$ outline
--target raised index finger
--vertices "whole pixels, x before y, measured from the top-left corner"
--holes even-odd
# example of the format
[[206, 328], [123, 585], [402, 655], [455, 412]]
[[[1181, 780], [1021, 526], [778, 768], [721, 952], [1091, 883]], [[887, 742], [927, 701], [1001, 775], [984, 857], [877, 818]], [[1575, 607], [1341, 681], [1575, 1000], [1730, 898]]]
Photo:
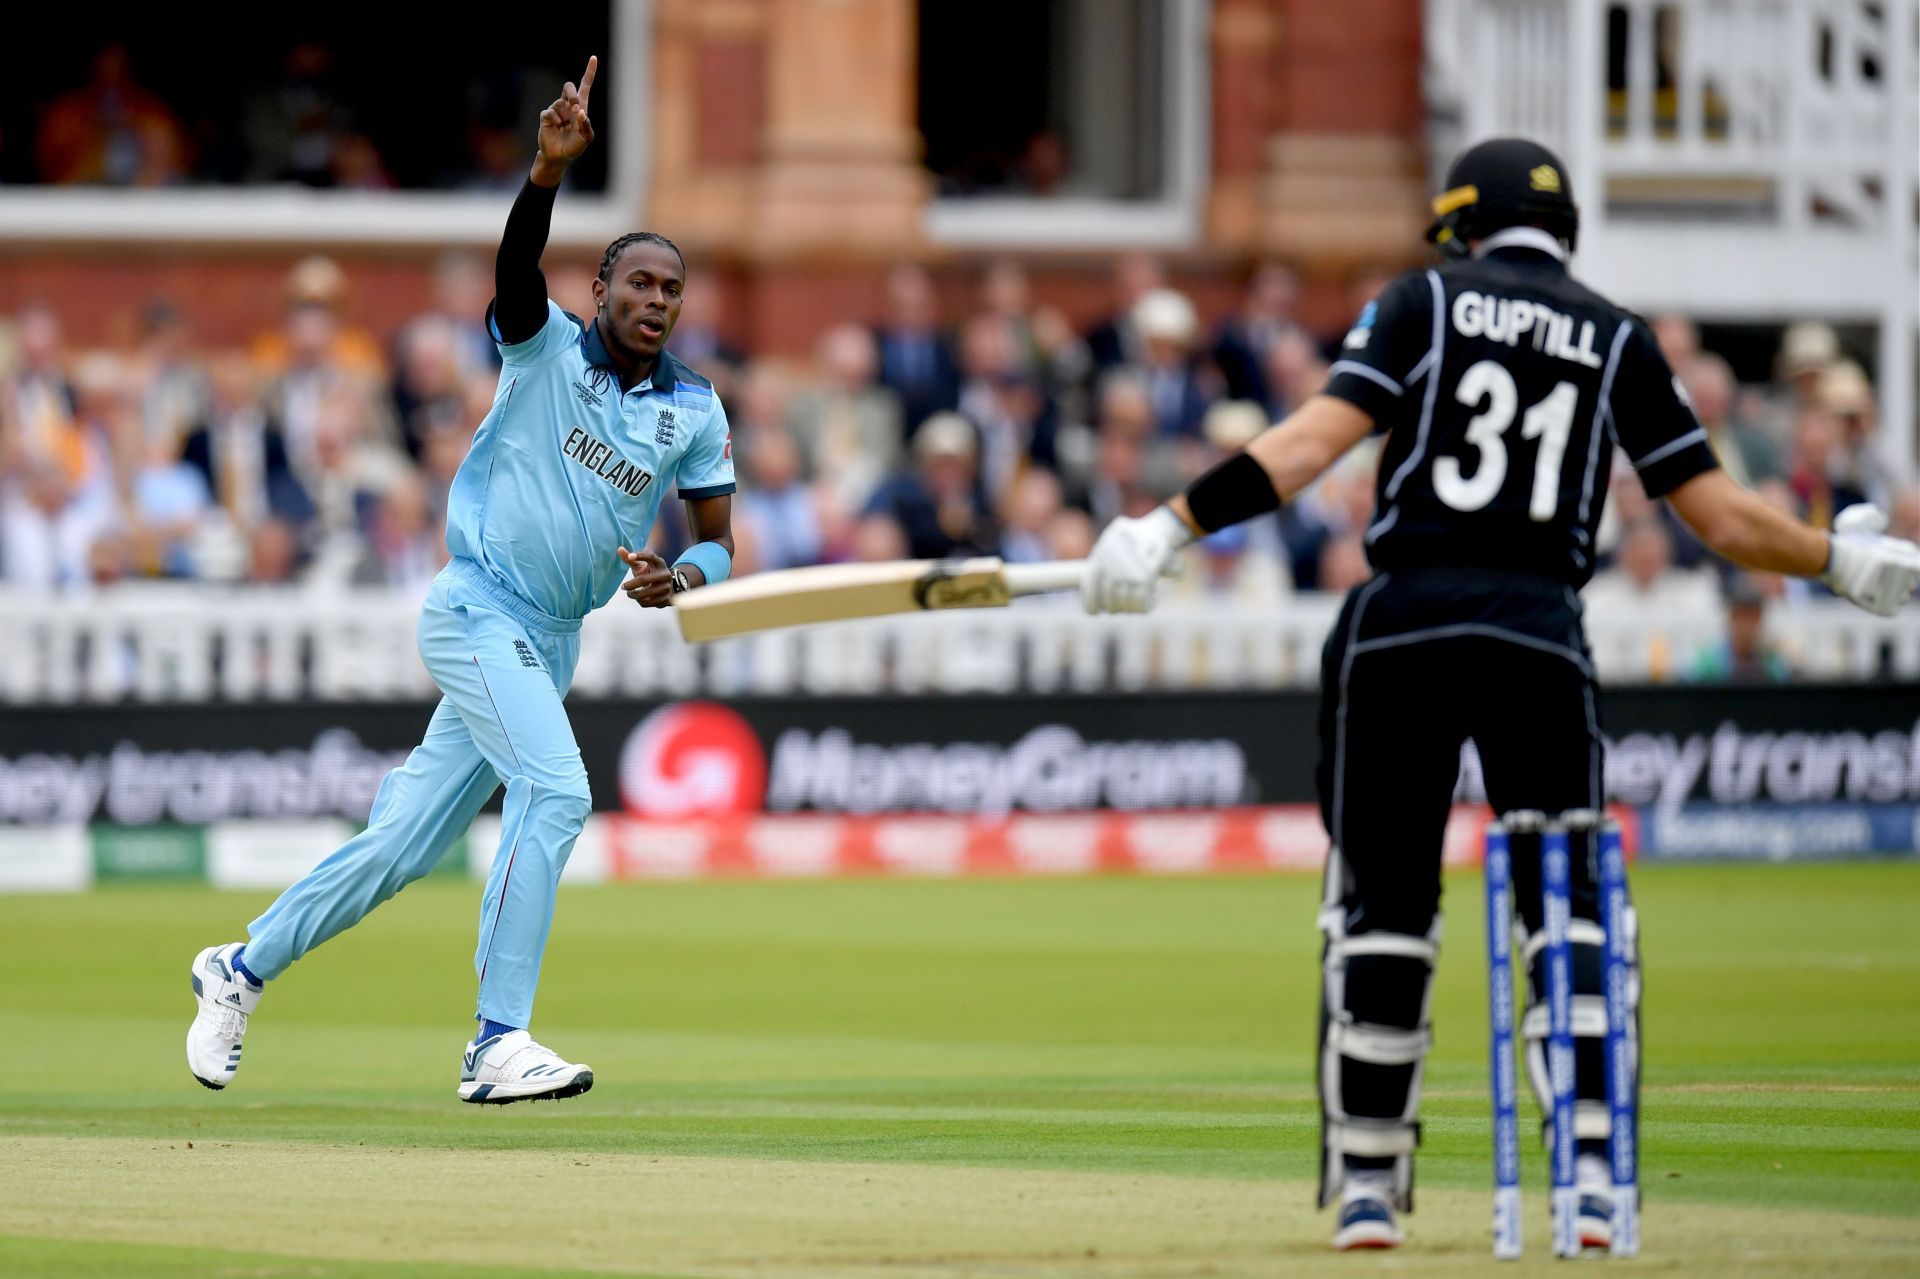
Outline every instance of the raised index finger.
[[584, 108], [597, 72], [597, 55], [592, 55], [583, 74], [578, 91], [581, 102]]

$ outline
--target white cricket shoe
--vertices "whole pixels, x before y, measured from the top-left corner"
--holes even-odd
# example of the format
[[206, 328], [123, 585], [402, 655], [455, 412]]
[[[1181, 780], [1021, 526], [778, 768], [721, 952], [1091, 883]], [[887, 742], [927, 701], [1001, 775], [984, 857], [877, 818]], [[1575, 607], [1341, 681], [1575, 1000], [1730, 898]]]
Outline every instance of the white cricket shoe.
[[1391, 1184], [1385, 1177], [1349, 1171], [1341, 1199], [1333, 1243], [1334, 1250], [1389, 1249], [1400, 1246], [1404, 1240], [1393, 1209]]
[[1613, 1232], [1613, 1196], [1609, 1166], [1601, 1156], [1582, 1154], [1576, 1161], [1576, 1182], [1579, 1192], [1576, 1219], [1579, 1241], [1583, 1249], [1610, 1249]]
[[191, 1073], [203, 1086], [217, 1091], [226, 1087], [236, 1075], [249, 1019], [259, 1003], [264, 987], [248, 980], [232, 967], [232, 958], [245, 944], [237, 942], [201, 950], [192, 963], [191, 982], [199, 1006], [185, 1038], [187, 1059]]
[[485, 1104], [502, 1104], [525, 1100], [561, 1099], [576, 1096], [590, 1090], [594, 1076], [589, 1066], [568, 1062], [532, 1039], [527, 1030], [519, 1029], [466, 1045], [458, 1094], [462, 1101]]

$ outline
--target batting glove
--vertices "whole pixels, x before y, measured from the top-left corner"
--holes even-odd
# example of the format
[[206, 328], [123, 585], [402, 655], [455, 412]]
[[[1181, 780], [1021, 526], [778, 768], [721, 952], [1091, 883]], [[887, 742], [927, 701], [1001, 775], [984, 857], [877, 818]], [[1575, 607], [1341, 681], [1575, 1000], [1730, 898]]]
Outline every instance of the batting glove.
[[1169, 569], [1176, 553], [1196, 539], [1191, 529], [1169, 509], [1162, 505], [1141, 518], [1116, 518], [1102, 533], [1091, 553], [1082, 586], [1083, 605], [1088, 613], [1140, 613], [1152, 608], [1158, 579]]
[[1911, 599], [1920, 579], [1920, 545], [1885, 535], [1886, 515], [1871, 505], [1855, 504], [1838, 513], [1830, 540], [1830, 560], [1822, 579], [1837, 595], [1872, 613], [1891, 617]]

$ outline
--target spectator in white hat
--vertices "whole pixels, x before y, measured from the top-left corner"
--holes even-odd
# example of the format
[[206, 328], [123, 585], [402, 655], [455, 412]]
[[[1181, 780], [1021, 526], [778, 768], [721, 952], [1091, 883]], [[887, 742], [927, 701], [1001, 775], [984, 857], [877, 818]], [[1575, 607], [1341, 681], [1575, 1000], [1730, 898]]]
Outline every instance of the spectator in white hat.
[[1784, 330], [1775, 361], [1775, 383], [1769, 394], [1769, 429], [1774, 438], [1783, 442], [1792, 440], [1795, 422], [1802, 412], [1816, 403], [1821, 380], [1829, 367], [1842, 357], [1838, 336], [1831, 326], [1816, 321], [1792, 324]]
[[1894, 489], [1877, 430], [1877, 407], [1874, 388], [1861, 367], [1850, 360], [1839, 360], [1829, 366], [1821, 377], [1816, 394], [1817, 403], [1831, 415], [1838, 429], [1839, 440], [1832, 459], [1836, 486], [1863, 495], [1866, 501], [1886, 510]]
[[957, 412], [935, 413], [924, 422], [912, 441], [912, 467], [890, 477], [874, 492], [864, 514], [890, 516], [905, 533], [911, 558], [944, 558], [956, 555], [996, 554], [999, 540], [979, 488], [979, 441], [974, 425]]
[[1154, 405], [1158, 433], [1163, 437], [1191, 437], [1197, 434], [1209, 401], [1193, 369], [1192, 351], [1199, 334], [1199, 319], [1189, 299], [1173, 289], [1153, 289], [1142, 296], [1131, 311], [1132, 324], [1140, 340], [1140, 364], [1146, 376]]

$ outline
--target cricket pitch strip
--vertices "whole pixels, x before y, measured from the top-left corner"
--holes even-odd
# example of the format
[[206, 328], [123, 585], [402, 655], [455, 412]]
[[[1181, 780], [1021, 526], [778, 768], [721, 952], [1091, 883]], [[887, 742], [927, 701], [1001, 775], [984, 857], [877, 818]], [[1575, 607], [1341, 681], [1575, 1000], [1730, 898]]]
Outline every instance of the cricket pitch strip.
[[[0, 1139], [0, 1271], [13, 1249], [30, 1258], [63, 1246], [136, 1245], [200, 1251], [202, 1274], [331, 1274], [298, 1261], [355, 1262], [351, 1274], [405, 1275], [471, 1265], [536, 1273], [602, 1273], [718, 1279], [957, 1279], [969, 1276], [1260, 1279], [1275, 1275], [1466, 1275], [1489, 1268], [1486, 1193], [1421, 1190], [1406, 1247], [1389, 1255], [1337, 1257], [1328, 1250], [1329, 1218], [1310, 1209], [1310, 1186], [1280, 1181], [916, 1165], [527, 1151], [437, 1149], [123, 1138], [13, 1136]], [[1640, 1271], [1785, 1276], [1910, 1274], [1920, 1251], [1920, 1220], [1664, 1203], [1650, 1203]], [[1528, 1197], [1529, 1257], [1502, 1275], [1549, 1268], [1543, 1193]], [[223, 1266], [223, 1253], [286, 1259], [288, 1267]]]

